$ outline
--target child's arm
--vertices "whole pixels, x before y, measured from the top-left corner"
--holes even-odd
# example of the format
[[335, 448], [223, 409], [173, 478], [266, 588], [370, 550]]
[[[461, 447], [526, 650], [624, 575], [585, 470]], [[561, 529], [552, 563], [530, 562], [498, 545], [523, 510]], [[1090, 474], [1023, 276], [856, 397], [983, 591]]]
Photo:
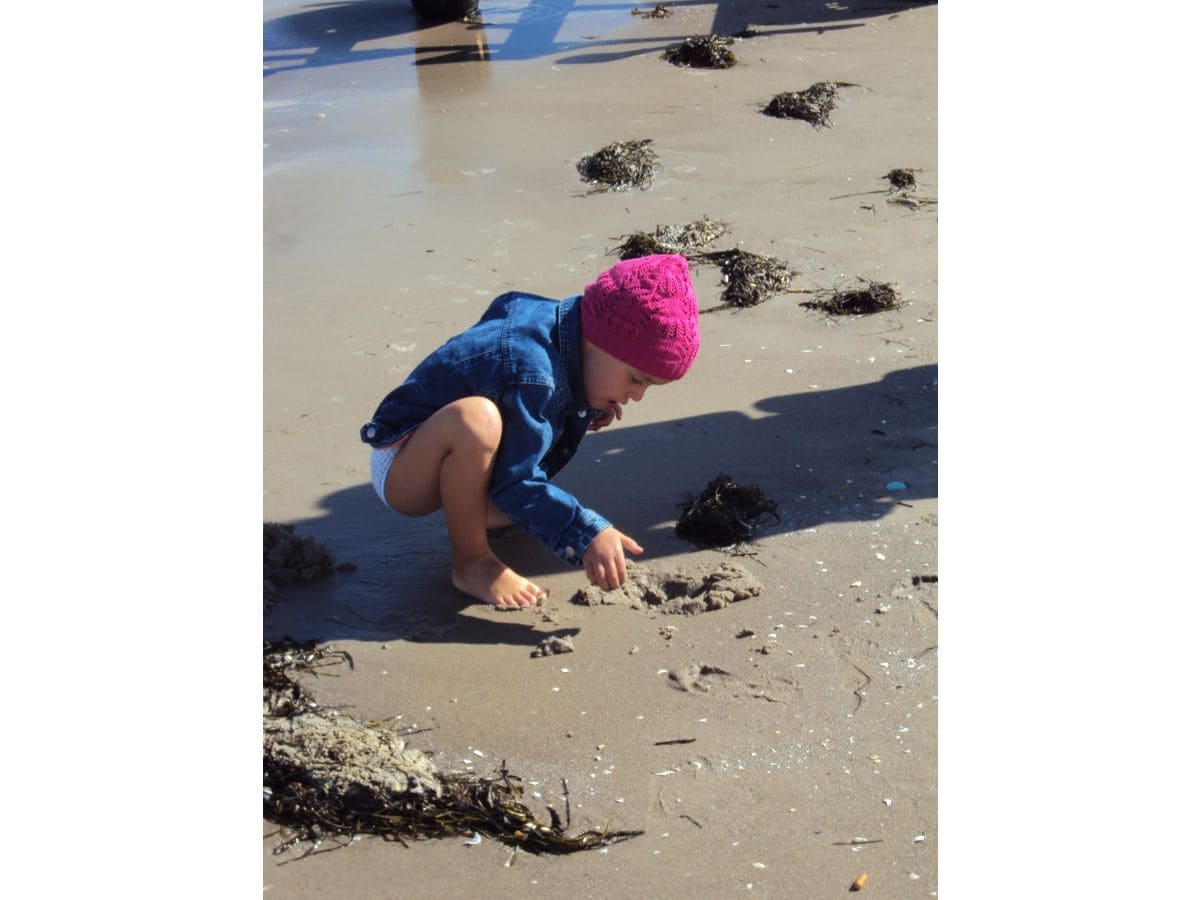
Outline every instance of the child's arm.
[[[556, 434], [552, 423], [563, 411], [554, 407], [554, 389], [545, 385], [524, 383], [507, 388], [497, 402], [504, 419], [502, 440], [494, 465], [489, 499], [519, 526], [544, 542], [551, 551], [569, 563], [581, 563], [585, 553], [602, 531], [613, 524], [596, 512], [583, 506], [573, 495], [551, 483], [543, 461], [555, 443]], [[555, 469], [567, 460], [555, 458]]]

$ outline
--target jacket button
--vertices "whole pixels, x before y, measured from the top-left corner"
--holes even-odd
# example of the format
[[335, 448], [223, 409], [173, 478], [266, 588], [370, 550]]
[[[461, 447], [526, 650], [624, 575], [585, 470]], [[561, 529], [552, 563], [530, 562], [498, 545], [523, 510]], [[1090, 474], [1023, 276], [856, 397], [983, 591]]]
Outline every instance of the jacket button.
[[587, 416], [587, 411], [581, 409], [578, 414], [579, 417], [583, 418]]
[[564, 551], [564, 555], [569, 559], [573, 559], [575, 556], [575, 551], [573, 547], [569, 547]]
[[366, 431], [366, 436], [373, 439], [376, 433], [376, 429], [374, 426], [370, 426]]

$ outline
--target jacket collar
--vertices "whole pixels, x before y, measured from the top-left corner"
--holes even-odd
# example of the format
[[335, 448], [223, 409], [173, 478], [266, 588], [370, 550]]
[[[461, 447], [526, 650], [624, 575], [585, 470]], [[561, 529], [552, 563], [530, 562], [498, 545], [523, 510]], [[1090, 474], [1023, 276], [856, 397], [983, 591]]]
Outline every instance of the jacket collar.
[[583, 362], [582, 358], [583, 342], [581, 319], [581, 307], [582, 295], [575, 295], [560, 301], [557, 310], [557, 325], [562, 356], [568, 375], [572, 408], [591, 410], [595, 415], [599, 413], [588, 405], [583, 383]]

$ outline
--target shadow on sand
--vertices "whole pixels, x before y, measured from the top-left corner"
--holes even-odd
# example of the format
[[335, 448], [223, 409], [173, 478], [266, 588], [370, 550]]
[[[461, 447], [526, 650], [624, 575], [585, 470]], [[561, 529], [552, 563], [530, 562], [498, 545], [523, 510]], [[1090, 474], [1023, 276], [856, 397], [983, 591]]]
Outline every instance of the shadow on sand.
[[[512, 12], [513, 7], [481, 0], [482, 21], [433, 24], [416, 17], [408, 0], [337, 0], [333, 2], [299, 5], [298, 10], [264, 21], [263, 58], [267, 77], [278, 72], [412, 56], [415, 64], [520, 60], [569, 53], [554, 60], [558, 63], [602, 63], [648, 53], [659, 54], [695, 34], [682, 31], [666, 36], [606, 40], [594, 39], [563, 40], [564, 24], [571, 13], [590, 16], [606, 13], [629, 18], [633, 8], [651, 9], [656, 3], [579, 3], [575, 0], [532, 0], [520, 9], [517, 20], [489, 23], [489, 16]], [[908, 9], [930, 5], [937, 0], [847, 0], [841, 4], [820, 0], [784, 0], [755, 3], [736, 0], [666, 0], [661, 5], [678, 12], [690, 7], [715, 7], [711, 34], [732, 35], [750, 28], [771, 28], [773, 33], [823, 33], [830, 30], [863, 27], [859, 20], [900, 13]], [[368, 46], [412, 33], [417, 36], [416, 46], [391, 48]], [[616, 44], [621, 51], [605, 51]]]
[[[618, 425], [586, 437], [577, 455], [555, 481], [636, 538], [646, 550], [643, 559], [659, 566], [696, 549], [677, 538], [673, 530], [683, 504], [722, 471], [741, 484], [757, 484], [778, 506], [781, 522], [767, 521], [758, 537], [799, 532], [828, 523], [867, 521], [885, 516], [897, 502], [937, 497], [937, 366], [927, 365], [892, 372], [873, 383], [772, 397], [754, 404], [753, 413], [721, 412], [639, 426]], [[385, 510], [368, 483], [334, 492], [322, 500], [323, 516], [295, 522], [297, 532], [327, 543], [337, 560], [354, 562], [358, 567], [313, 584], [284, 588], [285, 598], [264, 616], [264, 632], [267, 639], [437, 640], [453, 627], [456, 643], [513, 643], [532, 647], [546, 632], [534, 633], [532, 617], [514, 615], [511, 624], [457, 615], [472, 604], [449, 585], [449, 548], [440, 514], [411, 520]], [[529, 578], [571, 570], [534, 539], [520, 532], [497, 538], [495, 548], [501, 558]], [[884, 486], [896, 480], [908, 485], [903, 492], [888, 492]]]

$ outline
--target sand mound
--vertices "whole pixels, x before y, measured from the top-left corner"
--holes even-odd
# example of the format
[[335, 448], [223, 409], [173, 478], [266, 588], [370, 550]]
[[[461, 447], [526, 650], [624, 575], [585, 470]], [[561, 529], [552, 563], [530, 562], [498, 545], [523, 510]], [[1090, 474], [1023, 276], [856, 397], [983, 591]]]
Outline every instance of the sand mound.
[[264, 592], [264, 609], [268, 608], [280, 598], [280, 587], [300, 582], [311, 582], [332, 574], [335, 569], [334, 557], [325, 544], [318, 542], [310, 536], [300, 537], [295, 534], [295, 526], [269, 522], [264, 524], [263, 566]]
[[762, 594], [763, 584], [737, 563], [724, 563], [708, 574], [694, 575], [678, 572], [660, 574], [630, 562], [628, 579], [624, 585], [612, 591], [605, 591], [594, 584], [579, 590], [570, 598], [570, 602], [587, 606], [625, 604], [633, 607], [677, 614], [693, 614], [724, 608], [729, 604]]
[[306, 712], [288, 719], [265, 721], [263, 737], [264, 764], [267, 769], [277, 772], [303, 773], [303, 780], [319, 787], [326, 801], [352, 805], [366, 795], [386, 796], [399, 803], [407, 795], [441, 797], [442, 789], [436, 768], [428, 756], [419, 750], [406, 748], [405, 741], [395, 732], [369, 727], [351, 718]]
[[569, 635], [561, 637], [552, 635], [542, 640], [531, 654], [534, 658], [573, 652], [575, 650], [572, 639]]

